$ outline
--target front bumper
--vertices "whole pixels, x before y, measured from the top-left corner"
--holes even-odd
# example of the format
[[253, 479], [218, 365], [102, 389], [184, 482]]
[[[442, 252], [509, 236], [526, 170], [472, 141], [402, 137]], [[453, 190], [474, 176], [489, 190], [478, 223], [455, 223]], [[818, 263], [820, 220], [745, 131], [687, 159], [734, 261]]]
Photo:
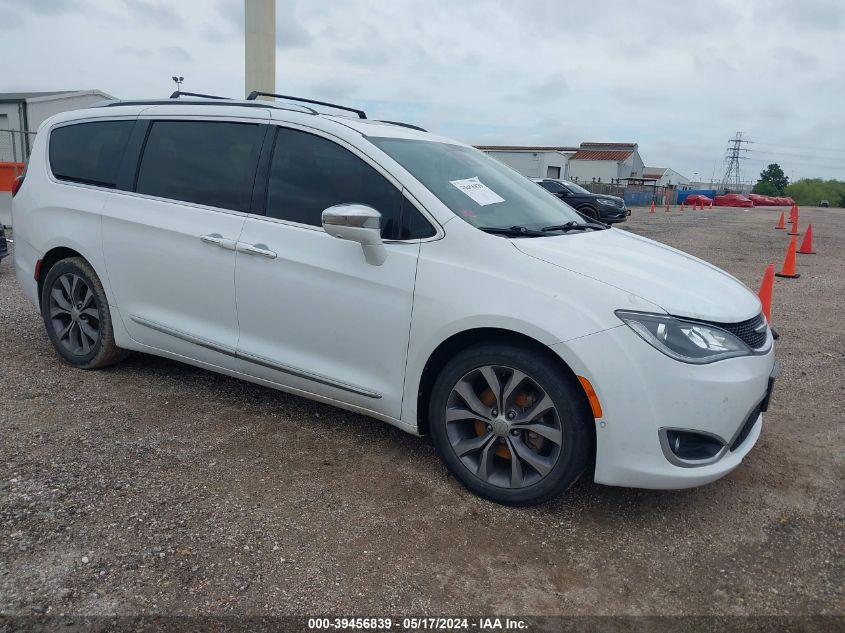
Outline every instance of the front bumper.
[[625, 222], [630, 213], [630, 211], [626, 208], [606, 207], [600, 210], [601, 220], [608, 223], [614, 223]]
[[[577, 374], [589, 378], [602, 405], [603, 417], [596, 421], [596, 454], [595, 481], [602, 484], [659, 489], [679, 489], [706, 484], [722, 477], [735, 469], [756, 443], [762, 427], [761, 404], [766, 400], [775, 363], [773, 351], [759, 355], [729, 359], [706, 365], [690, 365], [673, 360], [644, 342], [625, 325], [552, 346]], [[679, 465], [668, 458], [661, 443], [661, 428], [697, 431], [721, 438], [728, 446], [715, 461], [701, 465]]]

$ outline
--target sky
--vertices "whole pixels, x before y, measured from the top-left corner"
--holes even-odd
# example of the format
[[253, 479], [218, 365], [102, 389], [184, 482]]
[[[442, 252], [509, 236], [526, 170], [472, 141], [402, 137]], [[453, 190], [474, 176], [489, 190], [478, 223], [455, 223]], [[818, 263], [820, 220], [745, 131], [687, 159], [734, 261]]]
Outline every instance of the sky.
[[[691, 179], [721, 178], [728, 141], [738, 131], [753, 142], [742, 166], [743, 180], [754, 180], [765, 165], [777, 161], [789, 177], [845, 178], [845, 3], [840, 0], [651, 0], [645, 3], [594, 0], [277, 0], [276, 91], [365, 108], [370, 117], [406, 121], [471, 144], [576, 145], [583, 141], [636, 142], [646, 166], [670, 167]], [[120, 98], [158, 98], [173, 91], [172, 75], [184, 75], [183, 90], [242, 97], [244, 93], [243, 0], [0, 0], [0, 91], [98, 89]]]

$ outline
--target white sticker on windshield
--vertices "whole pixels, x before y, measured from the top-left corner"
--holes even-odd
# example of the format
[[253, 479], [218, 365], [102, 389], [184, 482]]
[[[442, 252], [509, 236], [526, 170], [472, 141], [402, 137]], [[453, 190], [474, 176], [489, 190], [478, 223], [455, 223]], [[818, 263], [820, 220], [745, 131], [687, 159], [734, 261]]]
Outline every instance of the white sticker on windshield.
[[450, 181], [452, 185], [463, 192], [475, 201], [478, 205], [483, 206], [498, 203], [506, 201], [485, 185], [479, 181], [479, 177], [474, 177], [466, 179]]

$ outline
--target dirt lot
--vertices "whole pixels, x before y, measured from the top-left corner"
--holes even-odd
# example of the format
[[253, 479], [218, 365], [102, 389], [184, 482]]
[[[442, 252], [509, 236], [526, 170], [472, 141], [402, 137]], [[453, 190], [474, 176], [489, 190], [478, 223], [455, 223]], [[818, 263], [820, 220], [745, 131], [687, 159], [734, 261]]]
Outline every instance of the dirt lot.
[[[363, 417], [169, 361], [141, 355], [105, 371], [83, 372], [61, 364], [50, 346], [37, 313], [17, 289], [10, 260], [0, 265], [0, 613], [151, 614], [473, 614], [843, 614], [843, 470], [845, 375], [845, 211], [802, 209], [801, 221], [813, 221], [817, 256], [799, 256], [800, 279], [776, 281], [772, 320], [782, 336], [776, 349], [782, 368], [759, 444], [735, 473], [707, 487], [675, 493], [595, 486], [586, 476], [562, 499], [540, 508], [509, 509], [474, 498], [448, 477], [428, 442]], [[781, 263], [788, 237], [774, 229], [774, 210], [722, 210], [682, 213], [636, 211], [626, 228], [713, 261], [756, 290], [767, 262]]]

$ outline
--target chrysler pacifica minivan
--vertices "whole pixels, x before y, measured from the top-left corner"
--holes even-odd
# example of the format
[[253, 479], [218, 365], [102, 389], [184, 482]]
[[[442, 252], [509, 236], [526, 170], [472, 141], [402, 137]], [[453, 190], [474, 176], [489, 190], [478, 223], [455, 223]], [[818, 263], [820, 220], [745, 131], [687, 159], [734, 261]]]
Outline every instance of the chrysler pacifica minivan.
[[341, 407], [430, 438], [453, 476], [477, 494], [510, 505], [538, 503], [562, 493], [587, 469], [597, 483], [648, 488], [684, 488], [711, 482], [736, 468], [758, 440], [775, 370], [772, 335], [755, 294], [728, 273], [671, 247], [586, 219], [530, 180], [467, 145], [406, 124], [368, 120], [363, 112], [290, 99], [272, 102], [175, 97], [171, 100], [119, 102], [53, 116], [40, 127], [24, 179], [13, 197], [14, 255], [18, 283], [41, 313], [49, 339], [64, 362], [86, 370], [117, 363], [131, 351], [159, 355]]

